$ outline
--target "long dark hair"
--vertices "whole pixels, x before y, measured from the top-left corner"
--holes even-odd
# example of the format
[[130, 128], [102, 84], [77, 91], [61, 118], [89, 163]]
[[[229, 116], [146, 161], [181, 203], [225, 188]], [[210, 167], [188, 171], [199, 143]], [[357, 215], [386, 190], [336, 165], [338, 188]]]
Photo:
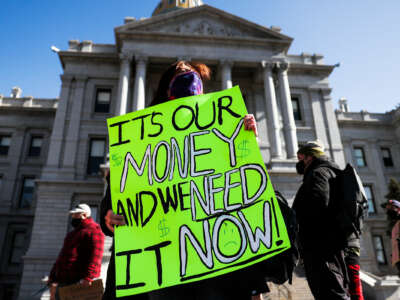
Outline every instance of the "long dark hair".
[[171, 81], [177, 72], [184, 67], [188, 67], [197, 72], [200, 76], [202, 80], [209, 80], [211, 76], [211, 72], [210, 68], [206, 65], [202, 63], [194, 62], [178, 61], [171, 65], [162, 75], [157, 89], [156, 94], [151, 103], [150, 106], [152, 106], [163, 103], [168, 101], [168, 91], [169, 85]]

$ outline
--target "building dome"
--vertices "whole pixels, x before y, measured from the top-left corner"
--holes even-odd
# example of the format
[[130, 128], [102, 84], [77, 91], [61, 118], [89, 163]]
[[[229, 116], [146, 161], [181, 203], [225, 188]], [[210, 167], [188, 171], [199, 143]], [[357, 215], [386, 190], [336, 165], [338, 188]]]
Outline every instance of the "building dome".
[[180, 9], [189, 8], [195, 7], [203, 5], [203, 4], [202, 0], [161, 0], [155, 9], [152, 15], [153, 16], [154, 16], [165, 13]]

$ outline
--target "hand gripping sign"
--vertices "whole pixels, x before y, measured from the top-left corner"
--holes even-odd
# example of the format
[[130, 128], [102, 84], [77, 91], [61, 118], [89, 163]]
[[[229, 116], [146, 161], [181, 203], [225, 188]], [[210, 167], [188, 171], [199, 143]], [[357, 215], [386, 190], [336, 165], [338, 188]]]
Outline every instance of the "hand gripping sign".
[[271, 257], [289, 248], [290, 244], [283, 219], [253, 131], [244, 131], [244, 117], [247, 113], [239, 86], [224, 91], [179, 99], [139, 111], [108, 119], [111, 186], [113, 211], [124, 216], [126, 224], [115, 229], [116, 290], [118, 297], [127, 296], [222, 275], [251, 265]]

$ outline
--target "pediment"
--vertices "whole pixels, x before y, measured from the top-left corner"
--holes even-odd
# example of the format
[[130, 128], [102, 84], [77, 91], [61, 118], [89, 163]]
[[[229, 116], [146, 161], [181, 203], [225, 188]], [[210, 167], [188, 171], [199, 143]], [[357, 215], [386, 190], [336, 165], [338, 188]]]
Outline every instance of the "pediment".
[[207, 5], [204, 5], [199, 7], [181, 10], [139, 21], [135, 21], [116, 28], [116, 33], [126, 33], [145, 32], [152, 33], [171, 34], [187, 36], [204, 36], [234, 38], [249, 38], [264, 39], [280, 41], [291, 41], [292, 39], [275, 31], [248, 21]]

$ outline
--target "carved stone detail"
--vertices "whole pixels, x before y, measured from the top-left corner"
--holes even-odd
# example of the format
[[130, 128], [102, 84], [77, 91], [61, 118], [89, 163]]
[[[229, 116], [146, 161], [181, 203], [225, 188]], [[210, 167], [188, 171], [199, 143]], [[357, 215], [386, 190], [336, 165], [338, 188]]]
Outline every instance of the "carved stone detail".
[[193, 28], [193, 32], [194, 34], [205, 35], [215, 35], [215, 29], [210, 23], [206, 21], [201, 21], [197, 26]]
[[64, 74], [60, 76], [62, 82], [62, 86], [65, 87], [70, 87], [71, 83], [72, 83], [73, 77], [72, 75], [66, 75]]
[[277, 62], [276, 65], [279, 71], [282, 72], [286, 71], [288, 70], [290, 65], [289, 62], [283, 61], [281, 62]]
[[148, 57], [146, 56], [140, 55], [136, 55], [135, 57], [136, 63], [146, 64], [148, 61]]
[[271, 72], [273, 69], [276, 65], [274, 62], [266, 60], [262, 60], [264, 61], [261, 61], [261, 65], [263, 69], [269, 69]]
[[120, 60], [122, 61], [131, 62], [133, 58], [133, 53], [129, 52], [123, 52], [119, 54]]
[[210, 36], [233, 37], [242, 37], [247, 36], [262, 37], [260, 33], [248, 32], [241, 28], [235, 27], [229, 24], [225, 24], [221, 22], [215, 20], [203, 18], [194, 18], [196, 19], [184, 20], [178, 24], [166, 24], [144, 28], [142, 30], [150, 32], [175, 33], [182, 34], [201, 35]]
[[232, 68], [234, 64], [234, 61], [231, 59], [221, 59], [220, 61], [220, 65], [222, 66], [226, 66], [230, 68]]

